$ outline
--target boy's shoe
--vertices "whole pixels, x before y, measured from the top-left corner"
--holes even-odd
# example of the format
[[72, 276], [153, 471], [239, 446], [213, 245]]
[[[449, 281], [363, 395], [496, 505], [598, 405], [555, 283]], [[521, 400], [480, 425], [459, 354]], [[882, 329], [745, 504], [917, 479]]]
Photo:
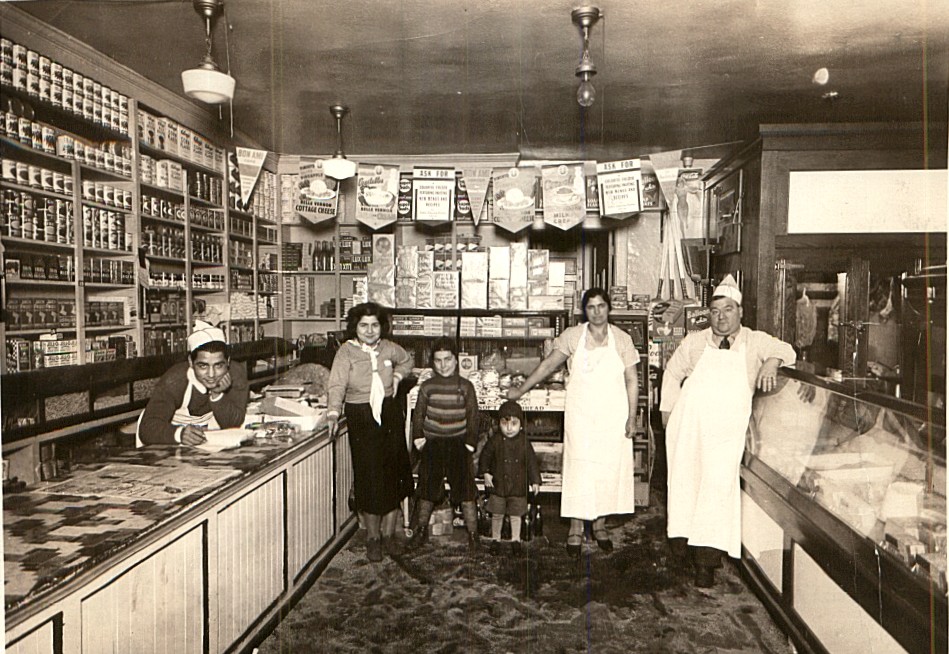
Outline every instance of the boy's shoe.
[[408, 542], [408, 549], [417, 549], [423, 547], [429, 541], [429, 531], [426, 525], [415, 530]]
[[383, 550], [391, 557], [396, 557], [401, 555], [403, 551], [402, 543], [394, 536], [389, 536], [382, 539]]
[[575, 558], [581, 556], [583, 538], [581, 534], [569, 534], [567, 540], [566, 545], [566, 549], [569, 555]]
[[381, 538], [367, 539], [367, 559], [371, 562], [379, 562], [383, 560], [383, 552]]

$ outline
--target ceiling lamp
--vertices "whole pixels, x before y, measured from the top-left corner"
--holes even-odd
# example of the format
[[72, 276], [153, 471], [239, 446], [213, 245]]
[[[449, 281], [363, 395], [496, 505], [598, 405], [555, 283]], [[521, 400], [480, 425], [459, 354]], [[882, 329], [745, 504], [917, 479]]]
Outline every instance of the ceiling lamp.
[[356, 163], [346, 159], [343, 150], [341, 128], [341, 121], [344, 115], [349, 111], [348, 107], [340, 105], [332, 105], [329, 109], [336, 121], [337, 137], [337, 150], [331, 159], [324, 160], [323, 165], [323, 170], [326, 175], [337, 180], [342, 180], [350, 178], [356, 174], [357, 168]]
[[196, 12], [204, 18], [206, 30], [206, 53], [202, 62], [195, 68], [183, 71], [181, 75], [185, 94], [200, 101], [210, 104], [222, 104], [233, 99], [235, 87], [235, 79], [228, 74], [222, 72], [212, 58], [212, 32], [213, 22], [222, 7], [222, 0], [193, 0], [193, 5]]
[[595, 100], [595, 89], [591, 81], [596, 72], [596, 68], [591, 59], [589, 48], [589, 29], [603, 16], [601, 11], [598, 7], [584, 6], [572, 10], [572, 21], [581, 28], [583, 41], [581, 60], [575, 71], [576, 76], [580, 78], [580, 82], [577, 92], [577, 101], [581, 107], [591, 107]]

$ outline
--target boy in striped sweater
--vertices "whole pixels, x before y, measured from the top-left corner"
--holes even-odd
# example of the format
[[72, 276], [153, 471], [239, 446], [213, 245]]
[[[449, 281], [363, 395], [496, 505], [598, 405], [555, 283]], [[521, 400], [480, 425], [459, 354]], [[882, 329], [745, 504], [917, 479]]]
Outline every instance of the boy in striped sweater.
[[468, 535], [469, 551], [477, 551], [480, 545], [476, 510], [477, 488], [475, 483], [471, 458], [478, 441], [478, 402], [474, 385], [459, 375], [456, 345], [450, 338], [439, 338], [433, 346], [433, 369], [435, 374], [421, 385], [413, 415], [412, 436], [421, 453], [419, 468], [417, 527], [410, 541], [411, 548], [421, 546], [428, 541], [428, 524], [435, 502], [442, 497], [446, 478], [449, 485], [453, 504], [460, 502]]

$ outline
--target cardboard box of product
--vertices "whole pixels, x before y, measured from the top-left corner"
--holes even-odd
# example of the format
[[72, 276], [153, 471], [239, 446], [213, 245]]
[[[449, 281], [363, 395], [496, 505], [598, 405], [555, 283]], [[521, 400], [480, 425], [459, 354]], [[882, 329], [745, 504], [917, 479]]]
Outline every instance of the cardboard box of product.
[[460, 376], [467, 379], [471, 373], [478, 369], [478, 356], [464, 353], [459, 353], [458, 358], [458, 364]]
[[396, 264], [396, 274], [397, 278], [416, 278], [419, 273], [419, 257], [418, 246], [410, 245], [397, 245]]
[[494, 280], [509, 280], [511, 273], [511, 247], [504, 246], [504, 247], [488, 247], [489, 267], [489, 279]]
[[488, 309], [507, 309], [511, 306], [509, 302], [510, 284], [508, 279], [488, 279]]
[[416, 279], [416, 306], [419, 308], [433, 308], [433, 288], [434, 282], [433, 277], [433, 273], [420, 274]]
[[461, 282], [461, 309], [488, 309], [488, 280], [468, 279], [463, 278]]

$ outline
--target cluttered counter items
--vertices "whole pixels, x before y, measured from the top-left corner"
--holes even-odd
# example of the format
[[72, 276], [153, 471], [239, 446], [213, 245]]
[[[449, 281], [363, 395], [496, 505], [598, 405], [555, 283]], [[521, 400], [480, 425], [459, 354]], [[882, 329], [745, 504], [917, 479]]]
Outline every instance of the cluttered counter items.
[[317, 446], [325, 437], [325, 431], [291, 431], [272, 423], [259, 427], [254, 438], [238, 447], [211, 453], [192, 448], [152, 446], [105, 456], [99, 461], [78, 465], [64, 478], [30, 487], [24, 492], [3, 497], [5, 604], [7, 615], [45, 597], [83, 573], [164, 530], [244, 480], [282, 462], [307, 445]]

